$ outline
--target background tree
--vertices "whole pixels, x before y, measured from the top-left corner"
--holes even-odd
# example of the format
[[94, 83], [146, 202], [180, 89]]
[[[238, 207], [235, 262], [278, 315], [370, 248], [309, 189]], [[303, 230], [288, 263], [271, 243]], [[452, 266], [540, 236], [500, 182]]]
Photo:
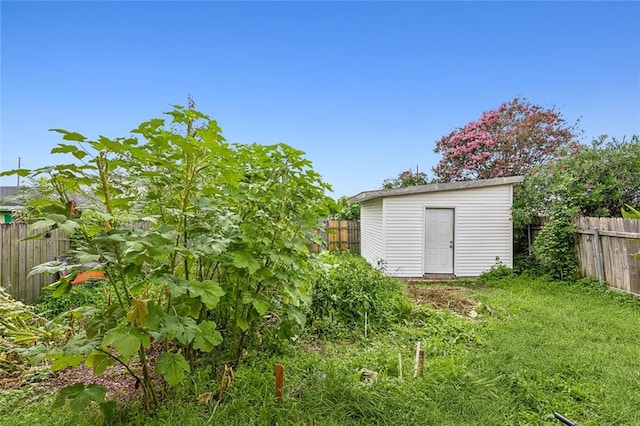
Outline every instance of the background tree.
[[342, 196], [333, 204], [329, 207], [330, 211], [330, 218], [337, 220], [360, 220], [360, 203], [349, 203], [348, 201], [349, 197], [345, 196]]
[[576, 125], [569, 125], [560, 113], [553, 109], [546, 109], [527, 100], [516, 97], [509, 102], [501, 104], [497, 109], [484, 112], [479, 119], [453, 131], [437, 141], [434, 151], [443, 155], [442, 160], [432, 169], [438, 181], [452, 181], [484, 179], [508, 176], [522, 175], [533, 168], [541, 166], [553, 159], [556, 151], [560, 148], [570, 145], [576, 136]]
[[418, 171], [417, 167], [415, 172], [411, 169], [402, 172], [396, 177], [387, 179], [383, 182], [382, 187], [384, 189], [402, 188], [406, 187], [422, 185], [428, 184], [429, 182], [428, 176], [424, 173]]
[[546, 217], [547, 221], [534, 242], [533, 253], [538, 261], [548, 268], [556, 277], [564, 278], [576, 271], [576, 266], [573, 245], [574, 217], [579, 216], [618, 217], [623, 215], [622, 211], [625, 205], [637, 206], [640, 201], [640, 137], [633, 135], [630, 140], [607, 139], [605, 135], [588, 145], [580, 145], [576, 143], [559, 151], [556, 159], [548, 164], [532, 169], [525, 177], [525, 181], [517, 191], [513, 208], [513, 216], [516, 224], [527, 225], [536, 217]]
[[562, 208], [572, 216], [621, 217], [623, 208], [626, 204], [637, 206], [640, 201], [640, 136], [634, 135], [628, 140], [609, 139], [603, 136], [595, 140], [589, 145], [580, 145], [576, 143], [569, 147], [560, 151], [557, 159], [541, 167], [533, 168], [525, 177], [525, 181], [514, 202], [514, 209], [526, 224], [532, 217], [548, 216]]

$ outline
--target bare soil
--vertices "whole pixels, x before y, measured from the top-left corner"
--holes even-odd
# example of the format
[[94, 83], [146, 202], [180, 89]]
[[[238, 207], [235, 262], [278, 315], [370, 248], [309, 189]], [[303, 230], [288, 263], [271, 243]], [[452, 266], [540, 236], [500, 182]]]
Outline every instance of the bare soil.
[[478, 302], [474, 300], [465, 293], [469, 290], [467, 288], [454, 286], [427, 285], [420, 283], [407, 283], [406, 287], [406, 291], [414, 303], [427, 305], [433, 309], [442, 310], [447, 309], [459, 314], [467, 315], [478, 306]]
[[[106, 400], [114, 400], [120, 403], [130, 403], [137, 400], [141, 400], [143, 395], [142, 385], [136, 382], [136, 380], [127, 372], [123, 366], [117, 364], [109, 368], [103, 373], [97, 376], [93, 375], [93, 370], [81, 364], [80, 366], [73, 368], [68, 368], [57, 372], [42, 383], [46, 388], [57, 389], [80, 382], [86, 385], [95, 384], [105, 387], [107, 389]], [[160, 349], [157, 343], [148, 350], [147, 355], [150, 361], [150, 368], [152, 372], [155, 365], [155, 358], [158, 354]], [[152, 379], [157, 390], [160, 390], [165, 384], [160, 376], [154, 376]], [[141, 367], [139, 363], [131, 363], [132, 369], [142, 378]]]

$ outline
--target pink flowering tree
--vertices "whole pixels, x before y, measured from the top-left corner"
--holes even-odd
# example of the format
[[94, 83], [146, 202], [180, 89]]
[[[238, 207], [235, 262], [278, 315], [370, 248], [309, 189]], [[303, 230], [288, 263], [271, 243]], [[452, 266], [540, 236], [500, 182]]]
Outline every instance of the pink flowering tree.
[[443, 182], [494, 178], [506, 176], [523, 175], [533, 168], [541, 166], [553, 159], [558, 148], [568, 146], [576, 136], [576, 125], [569, 125], [559, 112], [552, 109], [547, 109], [517, 97], [509, 102], [501, 104], [497, 109], [484, 112], [479, 119], [453, 131], [439, 140], [434, 151], [443, 155], [441, 160], [433, 169], [436, 179]]

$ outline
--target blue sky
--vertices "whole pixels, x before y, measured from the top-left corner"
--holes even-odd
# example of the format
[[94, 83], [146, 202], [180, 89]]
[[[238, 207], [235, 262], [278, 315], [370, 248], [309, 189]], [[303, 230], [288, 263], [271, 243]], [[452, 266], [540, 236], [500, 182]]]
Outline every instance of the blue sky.
[[[435, 140], [518, 95], [549, 108], [555, 106], [571, 123], [580, 117], [585, 141], [604, 133], [618, 137], [640, 133], [640, 2], [627, 2], [73, 2], [1, 1], [1, 130], [0, 169], [15, 168], [19, 157], [28, 169], [50, 164], [57, 158], [48, 153], [61, 139], [46, 129], [61, 128], [93, 136], [124, 137], [142, 121], [159, 116], [173, 104], [184, 104], [191, 93], [199, 109], [218, 120], [228, 141], [269, 143], [284, 142], [304, 151], [325, 180], [333, 185], [335, 197], [379, 188], [383, 180], [411, 167], [427, 172], [440, 158], [433, 153]], [[4, 178], [2, 184], [13, 184], [16, 180]]]

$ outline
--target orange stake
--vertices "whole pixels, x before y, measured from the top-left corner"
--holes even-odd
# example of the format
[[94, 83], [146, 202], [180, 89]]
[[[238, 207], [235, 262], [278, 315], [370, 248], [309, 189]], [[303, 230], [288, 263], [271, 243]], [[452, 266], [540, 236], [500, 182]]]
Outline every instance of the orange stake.
[[276, 389], [275, 387], [276, 398], [279, 404], [282, 401], [284, 385], [284, 369], [283, 365], [279, 364], [275, 364], [275, 377]]

